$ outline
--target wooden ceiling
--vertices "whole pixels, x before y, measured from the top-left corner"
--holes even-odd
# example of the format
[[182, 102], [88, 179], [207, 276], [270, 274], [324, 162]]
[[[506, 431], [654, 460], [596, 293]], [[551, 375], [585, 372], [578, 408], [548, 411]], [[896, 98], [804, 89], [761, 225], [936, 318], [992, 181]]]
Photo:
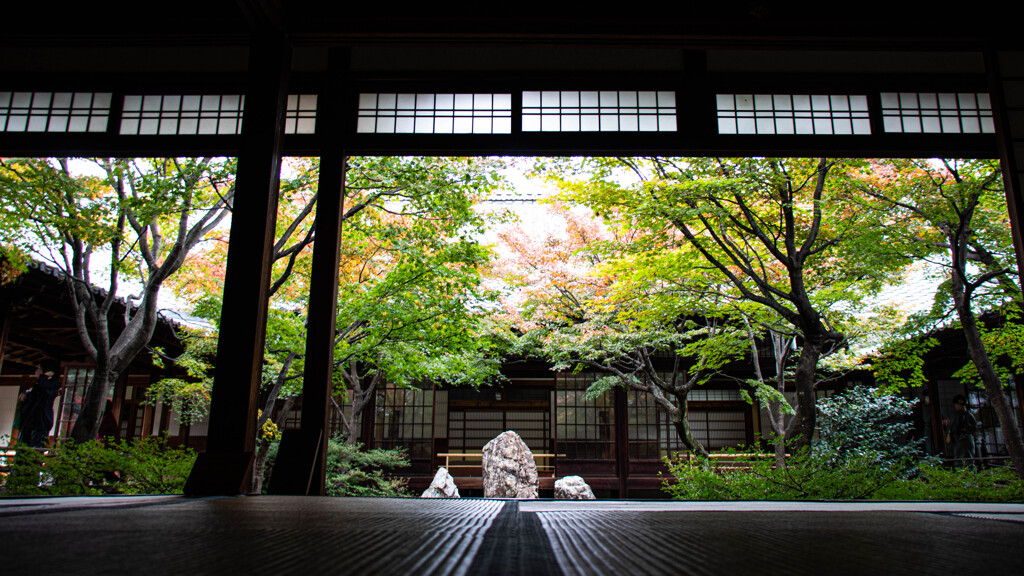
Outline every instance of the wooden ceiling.
[[100, 3], [12, 3], [4, 8], [4, 44], [106, 42], [244, 44], [252, 30], [273, 29], [286, 33], [296, 44], [391, 43], [402, 41], [474, 42], [479, 41], [573, 43], [592, 42], [642, 43], [685, 41], [694, 45], [744, 42], [761, 46], [771, 42], [919, 42], [927, 40], [948, 44], [969, 38], [1014, 42], [999, 35], [1017, 27], [990, 2], [976, 2], [962, 6], [924, 2], [775, 2], [771, 1], [703, 2], [646, 2], [635, 5], [619, 4], [606, 9], [594, 4], [566, 6], [529, 2], [483, 5], [476, 3], [464, 6], [454, 3], [407, 6], [315, 0], [239, 0], [235, 2], [184, 0], [156, 3], [114, 0]]

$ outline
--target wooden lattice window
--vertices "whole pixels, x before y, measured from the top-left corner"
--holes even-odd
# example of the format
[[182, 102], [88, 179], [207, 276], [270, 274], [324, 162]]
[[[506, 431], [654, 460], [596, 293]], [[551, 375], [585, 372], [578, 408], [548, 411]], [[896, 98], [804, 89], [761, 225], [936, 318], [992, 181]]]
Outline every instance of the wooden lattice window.
[[889, 133], [995, 133], [995, 127], [990, 96], [986, 93], [882, 93], [881, 98], [884, 130]]
[[[723, 389], [697, 389], [690, 393], [688, 419], [692, 434], [710, 451], [740, 446], [749, 442], [749, 410], [741, 406], [739, 391]], [[656, 404], [652, 396], [647, 393], [631, 390], [628, 397], [629, 425], [629, 446], [630, 460], [658, 460], [688, 451], [679, 437], [670, 415]]]
[[673, 132], [677, 131], [676, 95], [674, 91], [526, 91], [522, 93], [522, 132]]
[[719, 134], [794, 135], [871, 135], [867, 96], [862, 95], [808, 95], [774, 94], [717, 94], [716, 101]]
[[377, 395], [374, 442], [377, 447], [390, 448], [402, 446], [409, 450], [410, 459], [432, 459], [433, 403], [434, 391], [408, 388], [398, 388], [389, 386]]
[[46, 132], [57, 133], [106, 132], [111, 102], [111, 93], [75, 92], [29, 92], [0, 92], [0, 132]]
[[615, 459], [615, 429], [614, 394], [609, 391], [592, 400], [585, 399], [585, 391], [595, 379], [595, 374], [558, 374], [555, 396], [556, 412], [555, 418], [558, 443], [558, 452], [570, 460], [591, 459]]
[[66, 370], [63, 383], [63, 392], [60, 397], [58, 414], [56, 421], [55, 435], [62, 438], [68, 437], [81, 410], [85, 391], [93, 376], [93, 369], [88, 367], [71, 367]]
[[314, 134], [316, 130], [316, 120], [318, 96], [314, 94], [292, 94], [287, 97], [284, 134]]
[[245, 95], [230, 95], [210, 94], [198, 95], [150, 94], [146, 95], [126, 95], [123, 101], [120, 134], [127, 135], [236, 135], [241, 133]]
[[511, 134], [512, 94], [477, 93], [473, 94], [435, 93], [364, 93], [359, 96], [357, 133], [391, 134]]

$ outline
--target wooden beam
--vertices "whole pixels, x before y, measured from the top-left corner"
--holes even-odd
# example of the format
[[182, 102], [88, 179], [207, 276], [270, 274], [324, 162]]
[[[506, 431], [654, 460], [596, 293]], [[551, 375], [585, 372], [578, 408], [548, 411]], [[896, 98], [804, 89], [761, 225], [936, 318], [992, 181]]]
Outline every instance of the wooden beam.
[[[321, 157], [315, 220], [316, 234], [314, 244], [309, 298], [302, 401], [301, 430], [285, 430], [270, 490], [275, 494], [297, 494], [324, 495], [330, 402], [333, 387], [334, 347], [342, 216], [344, 203], [346, 162], [343, 138], [337, 137]], [[332, 87], [321, 107], [322, 128], [331, 133], [344, 134], [345, 120], [340, 98], [349, 59], [349, 50], [337, 48], [331, 50], [329, 64], [332, 70]]]
[[287, 94], [287, 82], [291, 50], [286, 38], [272, 34], [255, 34], [250, 50], [249, 72], [242, 148], [239, 156], [218, 348], [206, 451], [199, 456], [184, 490], [189, 495], [237, 494], [247, 491], [255, 447], [257, 399], [262, 369], [272, 252], [275, 229], [280, 173], [282, 132]]
[[3, 363], [7, 347], [8, 334], [9, 330], [9, 317], [7, 313], [0, 313], [0, 323], [2, 323], [2, 327], [0, 327], [0, 372], [2, 372]]
[[[512, 112], [512, 134], [356, 134], [353, 121], [341, 132], [331, 131], [322, 123], [317, 134], [293, 134], [283, 137], [286, 155], [320, 155], [334, 145], [339, 134], [344, 134], [346, 151], [350, 155], [594, 155], [757, 156], [915, 157], [996, 157], [996, 134], [890, 134], [879, 129], [880, 110], [872, 103], [876, 127], [871, 135], [722, 135], [717, 133], [716, 93], [805, 94], [865, 94], [875, 103], [880, 92], [989, 92], [998, 97], [982, 73], [961, 70], [951, 74], [932, 73], [908, 75], [878, 71], [856, 75], [834, 70], [817, 73], [784, 70], [773, 72], [708, 72], [703, 51], [677, 50], [678, 56], [685, 64], [676, 69], [653, 72], [613, 72], [582, 69], [563, 71], [536, 70], [510, 76], [497, 71], [427, 71], [417, 74], [386, 70], [357, 72], [347, 75], [346, 92], [327, 97], [336, 78], [331, 70], [293, 73], [291, 79], [303, 85], [295, 92], [320, 93], [320, 107], [343, 105], [343, 112], [350, 121], [358, 114], [357, 98], [360, 92], [407, 93], [511, 93], [517, 100], [524, 90], [586, 90], [616, 88], [676, 91], [678, 132], [591, 132], [585, 133], [521, 132], [518, 104]], [[235, 73], [214, 75], [195, 72], [186, 76], [123, 74], [105, 77], [102, 83], [81, 75], [71, 80], [47, 75], [18, 84], [19, 91], [59, 91], [91, 90], [114, 93], [107, 132], [98, 133], [5, 132], [0, 139], [0, 155], [116, 156], [235, 155], [247, 144], [245, 136], [233, 134], [188, 134], [121, 135], [118, 120], [124, 94], [212, 94], [239, 93], [242, 89]], [[256, 17], [263, 13], [257, 1], [250, 9]]]
[[615, 412], [615, 444], [618, 480], [617, 489], [619, 498], [628, 498], [629, 480], [629, 450], [628, 441], [629, 437], [628, 430], [628, 391], [616, 386], [613, 392]]
[[1022, 142], [1014, 142], [1012, 125], [1007, 110], [1004, 94], [1005, 85], [999, 62], [999, 55], [990, 49], [986, 54], [986, 64], [990, 85], [989, 91], [992, 99], [994, 118], [997, 128], [997, 145], [1011, 227], [1011, 234], [1017, 258], [1019, 286], [1024, 286], [1024, 234], [1021, 229], [1024, 225], [1024, 198], [1022, 193], [1020, 173], [1024, 167], [1018, 165], [1014, 145], [1024, 146]]

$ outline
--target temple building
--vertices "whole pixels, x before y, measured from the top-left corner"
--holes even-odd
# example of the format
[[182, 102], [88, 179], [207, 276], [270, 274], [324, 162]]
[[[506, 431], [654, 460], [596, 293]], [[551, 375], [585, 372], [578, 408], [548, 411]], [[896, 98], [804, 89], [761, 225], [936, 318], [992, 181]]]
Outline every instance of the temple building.
[[[14, 426], [19, 392], [30, 388], [36, 381], [34, 371], [41, 362], [50, 361], [59, 366], [63, 387], [54, 405], [54, 424], [49, 436], [68, 438], [80, 410], [86, 386], [93, 378], [93, 365], [86, 353], [77, 330], [66, 286], [67, 277], [58, 269], [33, 261], [24, 272], [0, 287], [0, 431], [0, 446], [5, 446], [17, 430]], [[138, 355], [127, 373], [120, 377], [112, 390], [113, 412], [119, 426], [119, 438], [129, 439], [152, 435], [169, 436], [171, 443], [202, 443], [206, 435], [205, 423], [194, 426], [181, 426], [175, 413], [167, 405], [146, 403], [146, 391], [152, 383], [173, 373], [154, 365], [148, 353]], [[151, 346], [162, 347], [167, 354], [178, 355], [182, 348], [176, 333], [182, 326], [163, 315], [158, 322]], [[117, 300], [112, 309], [112, 331], [115, 338], [124, 327], [125, 300]], [[95, 287], [92, 293], [99, 299], [104, 293]]]
[[[357, 155], [596, 155], [905, 157], [992, 158], [1000, 161], [1018, 262], [1023, 261], [1021, 177], [1024, 172], [1024, 59], [1017, 20], [983, 4], [957, 10], [871, 1], [849, 5], [754, 2], [623, 6], [616, 10], [513, 7], [465, 12], [433, 5], [396, 9], [308, 0], [213, 2], [182, 0], [151, 17], [134, 2], [52, 4], [14, 3], [4, 10], [8, 28], [0, 38], [0, 157], [229, 155], [238, 159], [237, 186], [227, 260], [221, 339], [206, 443], [185, 489], [191, 495], [238, 494], [245, 490], [253, 468], [275, 216], [281, 159], [287, 155], [320, 157], [301, 428], [286, 431], [278, 460], [288, 471], [274, 488], [284, 494], [322, 494], [331, 405], [333, 340], [346, 157]], [[529, 422], [545, 449], [593, 455], [579, 460], [621, 483], [635, 476], [604, 465], [606, 450], [653, 457], [657, 424], [637, 424], [638, 436], [623, 436], [642, 411], [624, 397], [587, 410], [582, 423], [558, 420], [558, 398], [572, 403], [582, 383], [529, 384], [538, 374], [502, 391], [502, 400], [435, 393], [428, 404], [449, 403], [443, 417], [412, 425], [421, 437], [466, 445], [479, 431], [496, 429], [497, 416]], [[405, 427], [382, 419], [381, 432]]]

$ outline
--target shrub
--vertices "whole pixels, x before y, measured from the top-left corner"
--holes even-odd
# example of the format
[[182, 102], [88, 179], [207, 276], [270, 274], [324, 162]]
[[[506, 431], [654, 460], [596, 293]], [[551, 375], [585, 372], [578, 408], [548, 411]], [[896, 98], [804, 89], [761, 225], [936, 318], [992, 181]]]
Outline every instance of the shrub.
[[806, 450], [788, 458], [786, 468], [775, 468], [772, 454], [756, 454], [745, 459], [733, 458], [728, 469], [704, 459], [666, 461], [672, 477], [663, 483], [665, 492], [674, 499], [683, 500], [849, 500], [853, 499], [966, 501], [973, 502], [1024, 502], [1024, 485], [1009, 467], [980, 470], [969, 468], [944, 469], [937, 461], [927, 460], [914, 463], [908, 470], [905, 466], [880, 466], [877, 453], [850, 455], [840, 460], [834, 453]]
[[878, 499], [903, 500], [924, 500], [978, 502], [1024, 502], [1024, 485], [1011, 468], [1006, 467], [978, 470], [971, 468], [945, 468], [932, 461], [925, 461], [918, 465], [918, 474], [911, 478], [901, 479], [878, 490], [873, 496]]
[[1021, 482], [1006, 472], [948, 471], [931, 462], [918, 462], [920, 443], [907, 440], [912, 425], [906, 418], [912, 411], [914, 402], [890, 395], [881, 395], [873, 388], [856, 387], [818, 402], [820, 439], [804, 450], [787, 459], [785, 467], [776, 468], [774, 459], [766, 454], [758, 454], [739, 463], [741, 469], [726, 469], [701, 460], [667, 462], [675, 481], [666, 481], [665, 490], [672, 497], [678, 499], [761, 499], [765, 500], [852, 499], [895, 499], [902, 500], [935, 499], [1016, 501], [1021, 499]]
[[814, 454], [826, 459], [832, 466], [842, 467], [848, 462], [871, 463], [883, 469], [907, 473], [914, 469], [922, 443], [908, 440], [913, 426], [908, 417], [912, 412], [915, 402], [904, 399], [898, 396], [878, 393], [877, 389], [858, 386], [818, 401], [817, 408], [820, 415], [818, 427], [820, 439], [814, 443]]
[[903, 476], [903, 471], [879, 467], [873, 455], [848, 457], [841, 465], [836, 465], [833, 454], [804, 450], [789, 458], [785, 468], [775, 468], [773, 454], [757, 454], [745, 459], [732, 459], [728, 468], [710, 462], [706, 459], [666, 461], [674, 480], [665, 480], [664, 489], [673, 499], [690, 500], [824, 500], [869, 498], [882, 487], [890, 484]]
[[403, 497], [410, 495], [404, 479], [390, 476], [391, 471], [411, 465], [407, 453], [403, 448], [363, 450], [361, 444], [348, 444], [334, 437], [328, 444], [326, 491], [329, 496]]
[[195, 452], [187, 448], [169, 448], [164, 441], [154, 438], [143, 438], [130, 443], [123, 440], [107, 446], [96, 440], [81, 443], [63, 442], [50, 449], [45, 453], [29, 448], [20, 449], [3, 486], [4, 493], [22, 495], [87, 495], [110, 494], [180, 494], [194, 462]]
[[127, 494], [159, 493], [166, 494], [181, 494], [196, 459], [196, 453], [188, 447], [168, 448], [165, 443], [153, 437], [138, 440], [129, 445], [124, 441], [119, 442], [115, 449], [114, 469], [121, 472], [122, 493]]
[[[407, 480], [389, 475], [395, 470], [409, 466], [410, 462], [405, 449], [376, 449], [364, 451], [362, 444], [349, 445], [342, 438], [331, 438], [328, 442], [326, 483], [326, 493], [330, 496], [405, 497], [410, 495], [406, 487]], [[280, 442], [276, 441], [269, 445], [264, 474], [263, 492], [266, 493], [271, 482]]]
[[706, 458], [698, 458], [694, 460], [664, 460], [674, 480], [663, 480], [663, 489], [671, 498], [679, 500], [737, 500], [746, 499], [744, 487], [740, 482], [734, 482], [725, 471], [717, 469]]

